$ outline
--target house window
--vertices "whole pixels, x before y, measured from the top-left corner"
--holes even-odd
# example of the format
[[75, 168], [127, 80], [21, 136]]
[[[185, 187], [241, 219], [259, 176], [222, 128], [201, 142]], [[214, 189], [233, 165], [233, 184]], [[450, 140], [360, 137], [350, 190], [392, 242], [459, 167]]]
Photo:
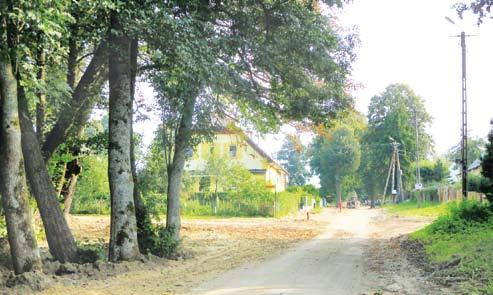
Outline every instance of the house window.
[[230, 145], [229, 148], [229, 155], [233, 158], [237, 156], [237, 146], [235, 145]]

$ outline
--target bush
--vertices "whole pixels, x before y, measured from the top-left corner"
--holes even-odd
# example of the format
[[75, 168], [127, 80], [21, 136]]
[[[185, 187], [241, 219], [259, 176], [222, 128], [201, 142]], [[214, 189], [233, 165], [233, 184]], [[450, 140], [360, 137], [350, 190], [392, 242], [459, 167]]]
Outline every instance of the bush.
[[175, 254], [180, 244], [179, 240], [174, 239], [173, 234], [173, 229], [169, 229], [161, 225], [155, 227], [154, 245], [150, 252], [154, 255], [161, 257], [169, 257]]
[[459, 206], [451, 206], [451, 217], [453, 218], [460, 219], [471, 222], [477, 222], [482, 223], [488, 221], [492, 214], [489, 207], [480, 203], [476, 201], [468, 201], [464, 202], [461, 202]]
[[93, 263], [99, 260], [105, 260], [107, 256], [106, 253], [106, 249], [104, 241], [99, 241], [101, 242], [90, 244], [85, 244], [77, 243], [77, 262], [81, 264], [88, 263]]
[[469, 228], [474, 227], [479, 227], [484, 223], [488, 223], [492, 214], [488, 206], [475, 201], [466, 201], [459, 204], [460, 205], [454, 204], [449, 206], [450, 213], [440, 217], [434, 222], [424, 229], [431, 234], [443, 234], [460, 233], [468, 231]]

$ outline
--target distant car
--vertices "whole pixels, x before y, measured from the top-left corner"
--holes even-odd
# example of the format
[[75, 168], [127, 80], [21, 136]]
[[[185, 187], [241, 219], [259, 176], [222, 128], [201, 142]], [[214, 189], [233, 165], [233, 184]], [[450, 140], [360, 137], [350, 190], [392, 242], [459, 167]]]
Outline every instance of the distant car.
[[357, 199], [352, 199], [347, 202], [347, 208], [349, 208], [354, 209], [359, 208], [360, 204], [361, 204], [359, 200]]

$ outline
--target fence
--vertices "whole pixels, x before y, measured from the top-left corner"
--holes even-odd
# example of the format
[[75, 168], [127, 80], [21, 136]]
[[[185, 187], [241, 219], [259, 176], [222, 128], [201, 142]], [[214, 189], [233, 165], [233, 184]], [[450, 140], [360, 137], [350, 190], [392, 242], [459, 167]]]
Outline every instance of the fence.
[[[462, 191], [460, 188], [448, 187], [438, 187], [434, 188], [427, 188], [422, 191], [421, 194], [417, 192], [412, 192], [411, 195], [418, 200], [428, 201], [435, 202], [446, 202], [453, 201], [462, 200]], [[477, 192], [473, 192], [469, 191], [468, 194], [468, 200], [477, 200], [481, 202], [485, 201], [485, 195], [481, 193]]]

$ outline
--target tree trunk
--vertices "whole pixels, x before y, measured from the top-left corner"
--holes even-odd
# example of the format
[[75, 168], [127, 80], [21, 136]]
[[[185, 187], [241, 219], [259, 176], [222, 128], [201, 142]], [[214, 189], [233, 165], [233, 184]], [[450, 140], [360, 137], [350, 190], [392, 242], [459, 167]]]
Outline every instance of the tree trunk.
[[[135, 211], [137, 227], [137, 235], [140, 252], [144, 254], [149, 253], [149, 250], [153, 243], [153, 233], [152, 222], [147, 209], [142, 198], [136, 169], [135, 148], [133, 132], [133, 120], [132, 118], [131, 135], [132, 140], [131, 143], [131, 166], [132, 176], [134, 183], [134, 189], [133, 196], [135, 207]], [[137, 70], [138, 40], [134, 38], [131, 43], [130, 54], [131, 78], [131, 93], [132, 101], [135, 101], [135, 89]]]
[[337, 207], [338, 205], [339, 210], [342, 210], [342, 194], [341, 185], [338, 181], [336, 184], [337, 203]]
[[64, 208], [63, 212], [66, 219], [70, 215], [70, 211], [71, 207], [73, 201], [76, 188], [76, 186], [78, 178], [78, 174], [72, 174], [69, 183], [67, 193], [65, 197], [64, 204]]
[[189, 146], [191, 137], [193, 113], [196, 101], [196, 97], [194, 95], [193, 97], [186, 99], [180, 125], [175, 140], [175, 146], [173, 158], [173, 162], [168, 166], [168, 181], [167, 204], [167, 210], [166, 227], [173, 232], [173, 236], [176, 240], [180, 240], [180, 230], [181, 226], [180, 213], [180, 195], [181, 183], [186, 157], [186, 151]]
[[[38, 97], [38, 101], [36, 105], [36, 130], [38, 142], [43, 142], [44, 138], [44, 133], [43, 131], [45, 123], [45, 117], [46, 97], [46, 93], [44, 89], [42, 90], [38, 90], [37, 97]], [[46, 65], [46, 55], [44, 49], [40, 47], [37, 59], [38, 72], [37, 77], [38, 81], [44, 81], [46, 78], [46, 69], [45, 71]]]
[[57, 197], [59, 197], [62, 193], [63, 188], [65, 183], [65, 176], [67, 169], [67, 164], [65, 161], [62, 163], [61, 174], [61, 175], [57, 183], [56, 192]]
[[32, 122], [29, 116], [26, 99], [22, 87], [19, 87], [19, 112], [21, 124], [22, 136], [22, 149], [25, 159], [26, 172], [31, 192], [35, 199], [43, 222], [50, 251], [54, 258], [62, 262], [75, 261], [77, 249], [74, 239], [62, 212], [56, 191], [45, 164]]
[[0, 146], [0, 189], [7, 227], [8, 239], [15, 273], [18, 274], [29, 271], [40, 270], [42, 266], [33, 226], [31, 214], [27, 196], [25, 179], [23, 158], [21, 146], [21, 133], [19, 121], [17, 89], [17, 82], [13, 74], [12, 67], [9, 60], [2, 59], [0, 62], [0, 83], [1, 111]]
[[132, 178], [130, 153], [131, 147], [131, 135], [132, 107], [130, 65], [130, 51], [131, 39], [124, 33], [116, 12], [112, 11], [110, 15], [109, 53], [109, 60], [109, 177], [111, 197], [111, 222], [109, 261], [134, 260], [140, 256], [138, 244], [134, 201], [133, 196], [134, 183]]
[[72, 94], [72, 98], [70, 102], [65, 105], [55, 125], [47, 135], [44, 143], [42, 149], [45, 159], [49, 159], [60, 144], [66, 141], [69, 136], [70, 132], [77, 134], [87, 120], [94, 105], [95, 101], [93, 97], [100, 94], [104, 83], [107, 78], [107, 44], [103, 41], [96, 50], [92, 59], [74, 90]]
[[[75, 195], [76, 187], [79, 175], [82, 171], [82, 167], [81, 167], [77, 158], [66, 164], [65, 178], [68, 179], [63, 195], [64, 195], [64, 208], [63, 212], [65, 217], [69, 217], [70, 213], [71, 206]], [[79, 156], [79, 152], [76, 152], [76, 157]]]

